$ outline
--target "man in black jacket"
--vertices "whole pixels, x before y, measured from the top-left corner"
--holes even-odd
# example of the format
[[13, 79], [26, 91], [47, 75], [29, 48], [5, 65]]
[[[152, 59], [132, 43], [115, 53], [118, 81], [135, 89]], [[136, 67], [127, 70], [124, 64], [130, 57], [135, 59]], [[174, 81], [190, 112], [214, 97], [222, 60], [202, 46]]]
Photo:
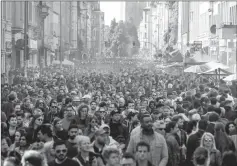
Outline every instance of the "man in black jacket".
[[198, 131], [194, 134], [189, 137], [187, 143], [187, 155], [186, 162], [187, 166], [193, 166], [192, 159], [193, 154], [197, 147], [198, 148], [200, 145], [201, 138], [207, 128], [208, 124], [209, 123], [205, 120], [200, 120], [198, 124]]
[[110, 136], [114, 139], [119, 142], [118, 138], [122, 136], [123, 136], [124, 140], [127, 140], [128, 136], [128, 131], [127, 127], [123, 124], [122, 125], [121, 119], [121, 115], [120, 111], [116, 110], [113, 110], [110, 115], [111, 115], [111, 120], [109, 124], [110, 130], [111, 131]]

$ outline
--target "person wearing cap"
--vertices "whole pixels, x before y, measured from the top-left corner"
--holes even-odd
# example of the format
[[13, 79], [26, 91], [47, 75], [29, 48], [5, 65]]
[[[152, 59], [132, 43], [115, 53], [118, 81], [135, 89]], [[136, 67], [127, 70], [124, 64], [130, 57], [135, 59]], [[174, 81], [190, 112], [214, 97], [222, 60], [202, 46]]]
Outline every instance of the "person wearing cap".
[[72, 102], [73, 109], [76, 110], [76, 114], [78, 109], [79, 109], [81, 102], [80, 98], [78, 96], [74, 96]]
[[85, 104], [89, 104], [90, 102], [91, 96], [87, 94], [88, 95], [86, 95], [82, 97], [83, 101]]
[[95, 135], [95, 139], [93, 143], [92, 142], [93, 148], [95, 153], [100, 154], [100, 156], [104, 164], [106, 164], [106, 163], [103, 157], [102, 156], [102, 152], [103, 150], [106, 146], [107, 135], [108, 135], [107, 131], [102, 128], [98, 128], [100, 129], [96, 130]]
[[118, 141], [117, 138], [119, 136], [123, 136], [123, 137], [126, 141], [128, 137], [128, 131], [127, 127], [123, 124], [122, 125], [121, 118], [122, 117], [119, 110], [116, 109], [114, 110], [110, 113], [111, 117], [111, 119], [109, 123], [109, 126], [111, 130], [110, 131], [110, 136], [117, 141]]
[[168, 150], [166, 142], [164, 137], [160, 134], [154, 131], [153, 126], [152, 117], [148, 114], [143, 114], [140, 119], [141, 123], [141, 129], [133, 135], [130, 136], [130, 140], [127, 148], [127, 152], [134, 154], [135, 154], [137, 145], [140, 141], [144, 141], [148, 143], [149, 144], [151, 148], [149, 156], [149, 160], [153, 165], [158, 166], [166, 166], [166, 165], [168, 161]]

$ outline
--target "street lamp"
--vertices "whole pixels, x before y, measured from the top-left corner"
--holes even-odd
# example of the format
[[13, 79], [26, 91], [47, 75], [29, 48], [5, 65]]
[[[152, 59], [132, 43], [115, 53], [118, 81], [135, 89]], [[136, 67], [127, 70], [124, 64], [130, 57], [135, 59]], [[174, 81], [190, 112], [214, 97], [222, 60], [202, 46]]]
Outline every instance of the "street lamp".
[[[40, 12], [40, 16], [42, 20], [41, 19], [42, 23], [42, 46], [41, 50], [43, 55], [40, 55], [43, 56], [45, 59], [45, 67], [47, 63], [46, 61], [46, 58], [44, 44], [44, 23], [45, 25], [44, 21], [45, 19], [49, 14], [49, 8], [44, 2], [43, 4], [41, 0], [39, 3]], [[42, 68], [43, 62], [41, 62], [41, 56], [40, 58], [40, 66], [42, 70]]]

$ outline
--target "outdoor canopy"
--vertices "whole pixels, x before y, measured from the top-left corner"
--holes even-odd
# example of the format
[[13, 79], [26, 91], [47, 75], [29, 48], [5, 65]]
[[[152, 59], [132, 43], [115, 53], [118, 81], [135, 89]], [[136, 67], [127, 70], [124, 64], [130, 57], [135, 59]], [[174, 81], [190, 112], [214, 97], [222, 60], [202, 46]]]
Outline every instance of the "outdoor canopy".
[[224, 65], [224, 64], [217, 62], [212, 61], [201, 65], [197, 65], [191, 66], [185, 69], [184, 72], [193, 73], [199, 74], [203, 74], [211, 72], [216, 70], [217, 69], [226, 69], [229, 67]]
[[[63, 62], [62, 60], [62, 65], [74, 66], [74, 63], [66, 59], [65, 58]], [[56, 60], [51, 63], [53, 64], [60, 64], [60, 61], [58, 60]]]
[[237, 80], [236, 74], [231, 74], [233, 75], [230, 75], [223, 79], [225, 81], [230, 81]]

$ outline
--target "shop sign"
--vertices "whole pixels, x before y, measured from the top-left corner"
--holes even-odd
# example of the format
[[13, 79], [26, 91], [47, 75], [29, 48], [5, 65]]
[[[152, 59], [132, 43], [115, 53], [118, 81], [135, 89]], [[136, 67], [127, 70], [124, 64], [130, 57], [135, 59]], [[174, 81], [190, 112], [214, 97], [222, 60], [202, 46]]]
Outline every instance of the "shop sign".
[[29, 39], [30, 43], [29, 41], [29, 47], [32, 49], [37, 49], [37, 41], [35, 40]]
[[8, 41], [6, 43], [6, 52], [11, 52], [12, 48], [12, 42]]
[[227, 43], [226, 45], [226, 40], [224, 39], [220, 39], [219, 42], [219, 46], [222, 47], [226, 47]]

